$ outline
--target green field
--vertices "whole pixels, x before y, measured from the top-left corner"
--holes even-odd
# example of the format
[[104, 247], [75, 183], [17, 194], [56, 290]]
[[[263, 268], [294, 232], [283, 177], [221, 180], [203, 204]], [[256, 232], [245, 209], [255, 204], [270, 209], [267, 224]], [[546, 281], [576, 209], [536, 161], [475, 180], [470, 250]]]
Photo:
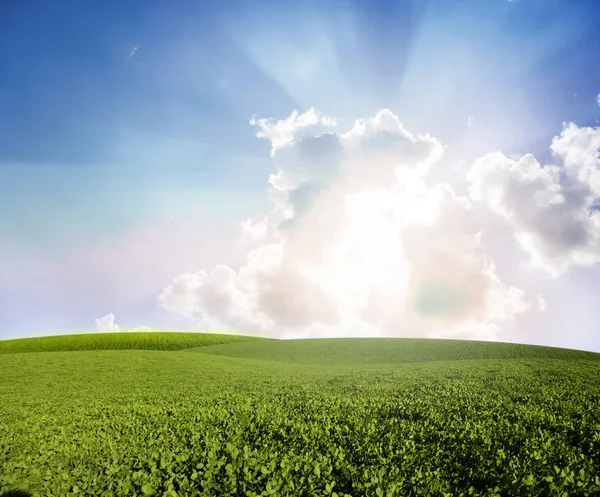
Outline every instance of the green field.
[[260, 338], [228, 334], [210, 334], [175, 332], [124, 332], [116, 333], [73, 334], [71, 335], [5, 340], [0, 341], [0, 354], [22, 352], [46, 352], [61, 351], [138, 349], [145, 350], [177, 350], [201, 346], [242, 342], [250, 340], [261, 340]]
[[213, 496], [418, 496], [600, 496], [600, 354], [572, 350], [499, 343], [440, 340], [392, 339], [336, 339], [279, 341], [245, 337], [176, 333], [109, 333], [0, 342], [0, 493], [19, 488], [35, 496], [100, 495]]
[[189, 351], [232, 357], [301, 364], [350, 366], [361, 364], [379, 365], [418, 362], [491, 359], [535, 359], [555, 359], [600, 361], [600, 354], [568, 349], [506, 343], [453, 340], [409, 339], [379, 338], [375, 339], [352, 338], [332, 339], [278, 340], [248, 342], [233, 344], [212, 346], [208, 349], [200, 348]]

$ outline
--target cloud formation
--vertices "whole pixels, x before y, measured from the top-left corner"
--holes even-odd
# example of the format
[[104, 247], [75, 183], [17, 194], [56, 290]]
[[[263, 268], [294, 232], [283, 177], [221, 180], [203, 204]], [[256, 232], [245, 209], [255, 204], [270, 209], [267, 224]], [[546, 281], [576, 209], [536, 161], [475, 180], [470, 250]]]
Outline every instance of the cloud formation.
[[337, 122], [335, 118], [320, 115], [313, 107], [307, 111], [301, 114], [295, 109], [288, 118], [281, 120], [268, 119], [264, 118], [258, 119], [254, 116], [251, 120], [249, 124], [258, 126], [259, 130], [256, 134], [257, 137], [269, 139], [272, 145], [271, 156], [274, 156], [278, 150], [294, 142], [298, 137], [303, 128], [312, 127], [319, 125], [323, 127], [332, 127], [336, 126]]
[[225, 265], [216, 265], [213, 270], [181, 274], [162, 290], [159, 300], [162, 308], [195, 321], [201, 329], [229, 328], [239, 331], [266, 332], [279, 337], [368, 335], [375, 336], [423, 336], [498, 339], [502, 329], [527, 312], [544, 312], [547, 303], [541, 296], [502, 281], [484, 240], [486, 234], [497, 229], [510, 235], [523, 255], [522, 261], [546, 275], [556, 278], [574, 266], [586, 267], [600, 262], [600, 130], [567, 124], [551, 144], [552, 154], [561, 165], [541, 165], [530, 153], [517, 158], [493, 151], [477, 160], [467, 170], [453, 169], [458, 183], [468, 182], [467, 196], [458, 194], [451, 181], [433, 183], [427, 173], [443, 158], [444, 147], [435, 137], [410, 133], [390, 110], [380, 110], [371, 118], [357, 120], [348, 132], [338, 132], [336, 121], [310, 109], [301, 115], [295, 110], [286, 120], [254, 119], [250, 123], [258, 127], [257, 137], [271, 140], [271, 157], [278, 172], [269, 177], [274, 208], [263, 220], [249, 220], [242, 224], [242, 242], [248, 249], [244, 264], [237, 270]]
[[587, 267], [600, 262], [600, 213], [597, 208], [600, 195], [600, 160], [598, 154], [600, 147], [600, 130], [591, 128], [580, 128], [573, 124], [565, 126], [560, 136], [554, 138], [550, 147], [555, 157], [563, 161], [563, 168], [553, 165], [542, 166], [530, 153], [519, 158], [511, 158], [499, 152], [490, 153], [476, 161], [466, 177], [471, 184], [469, 192], [472, 201], [484, 204], [509, 224], [519, 245], [530, 256], [532, 264], [544, 270], [551, 276], [560, 276], [572, 266]]
[[104, 332], [119, 332], [119, 326], [115, 322], [115, 318], [114, 314], [110, 313], [100, 318], [97, 318], [94, 320], [97, 331]]
[[181, 274], [162, 290], [159, 300], [162, 308], [195, 321], [202, 329], [228, 328], [240, 331], [263, 331], [280, 337], [360, 335], [426, 336], [497, 339], [503, 327], [527, 312], [545, 310], [545, 300], [502, 280], [483, 240], [484, 234], [500, 224], [514, 237], [525, 258], [547, 274], [556, 277], [574, 265], [587, 266], [600, 262], [600, 222], [597, 211], [599, 130], [568, 125], [552, 143], [552, 153], [564, 166], [540, 165], [533, 156], [511, 157], [496, 151], [477, 160], [458, 180], [469, 183], [468, 196], [460, 195], [450, 182], [432, 183], [427, 174], [443, 156], [444, 147], [435, 137], [410, 133], [390, 110], [380, 110], [371, 118], [357, 120], [349, 131], [339, 133], [336, 120], [311, 109], [302, 114], [295, 111], [285, 120], [252, 119], [251, 124], [258, 127], [257, 137], [271, 140], [271, 156], [277, 170], [269, 179], [274, 209], [262, 220], [247, 220], [242, 226], [242, 241], [248, 248], [245, 263], [237, 270], [225, 265], [216, 265], [213, 270]]
[[592, 197], [600, 197], [600, 128], [584, 127], [579, 127], [572, 123], [563, 125], [563, 132], [552, 140], [551, 149], [554, 155], [563, 161], [565, 173], [572, 182], [579, 182], [583, 194]]

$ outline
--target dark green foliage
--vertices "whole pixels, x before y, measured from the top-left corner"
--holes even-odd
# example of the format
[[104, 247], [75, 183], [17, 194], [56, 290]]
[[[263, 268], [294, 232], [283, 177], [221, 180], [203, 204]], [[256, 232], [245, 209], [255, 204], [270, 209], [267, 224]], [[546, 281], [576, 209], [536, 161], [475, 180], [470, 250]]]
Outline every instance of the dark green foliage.
[[583, 359], [517, 358], [378, 364], [345, 362], [317, 366], [185, 352], [135, 351], [93, 351], [2, 355], [0, 365], [0, 493], [16, 488], [27, 490], [35, 496], [107, 495], [256, 496], [263, 495], [336, 496], [600, 496], [600, 363]]

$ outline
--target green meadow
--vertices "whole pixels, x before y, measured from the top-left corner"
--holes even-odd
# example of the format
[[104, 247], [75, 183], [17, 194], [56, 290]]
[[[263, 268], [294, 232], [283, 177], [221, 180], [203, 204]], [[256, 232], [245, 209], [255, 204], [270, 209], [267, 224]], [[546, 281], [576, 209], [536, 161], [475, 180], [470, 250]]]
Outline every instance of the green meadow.
[[33, 496], [378, 496], [600, 496], [600, 354], [564, 349], [489, 342], [407, 339], [332, 339], [279, 341], [247, 336], [152, 332], [75, 335], [0, 341], [0, 496], [19, 490]]

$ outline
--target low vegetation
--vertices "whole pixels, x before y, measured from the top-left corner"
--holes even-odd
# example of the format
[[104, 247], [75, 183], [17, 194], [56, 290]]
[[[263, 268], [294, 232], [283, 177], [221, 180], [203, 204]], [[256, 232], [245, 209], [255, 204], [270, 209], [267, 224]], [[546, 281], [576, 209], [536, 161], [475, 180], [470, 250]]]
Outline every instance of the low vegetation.
[[258, 337], [229, 334], [217, 334], [174, 332], [121, 332], [114, 333], [73, 334], [69, 335], [4, 340], [0, 341], [0, 353], [35, 352], [45, 352], [60, 351], [137, 349], [148, 350], [177, 350], [210, 345], [243, 342], [251, 340], [264, 340]]
[[348, 339], [299, 341], [253, 341], [174, 350], [91, 350], [3, 354], [0, 359], [0, 493], [19, 488], [36, 496], [104, 495], [191, 496], [474, 496], [600, 496], [600, 356], [592, 353], [508, 344], [425, 340]]
[[382, 338], [373, 339], [355, 338], [338, 338], [332, 339], [275, 340], [212, 346], [208, 348], [199, 348], [197, 352], [233, 357], [271, 361], [320, 365], [326, 364], [349, 365], [377, 365], [432, 361], [475, 360], [484, 359], [545, 359], [555, 359], [600, 361], [600, 354], [586, 351], [529, 345], [480, 341]]

